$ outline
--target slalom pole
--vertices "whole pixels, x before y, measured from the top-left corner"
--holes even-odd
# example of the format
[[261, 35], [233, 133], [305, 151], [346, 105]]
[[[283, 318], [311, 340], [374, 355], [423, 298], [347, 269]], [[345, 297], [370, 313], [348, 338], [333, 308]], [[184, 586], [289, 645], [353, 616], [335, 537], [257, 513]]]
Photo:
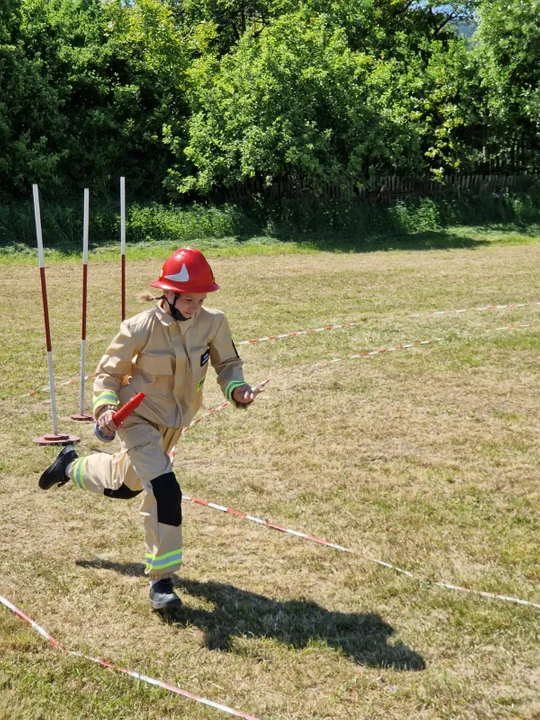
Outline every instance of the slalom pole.
[[51, 340], [45, 271], [42, 232], [40, 210], [38, 184], [33, 184], [33, 191], [34, 209], [41, 285], [43, 305], [48, 367], [49, 381], [49, 386], [51, 401], [51, 409], [53, 433], [32, 439], [34, 442], [41, 445], [58, 444], [64, 445], [79, 441], [79, 438], [58, 433], [56, 406], [56, 401], [52, 355], [52, 344]]
[[81, 342], [80, 373], [80, 393], [79, 414], [73, 414], [69, 417], [75, 421], [84, 421], [88, 422], [93, 421], [93, 416], [86, 414], [84, 410], [85, 400], [85, 368], [86, 346], [86, 330], [87, 308], [87, 281], [88, 259], [89, 219], [89, 200], [90, 194], [88, 188], [84, 189], [83, 214], [83, 262], [82, 285], [82, 319]]
[[125, 288], [126, 277], [125, 254], [126, 246], [125, 219], [125, 177], [120, 177], [120, 225], [121, 247], [121, 318], [124, 322], [126, 315]]

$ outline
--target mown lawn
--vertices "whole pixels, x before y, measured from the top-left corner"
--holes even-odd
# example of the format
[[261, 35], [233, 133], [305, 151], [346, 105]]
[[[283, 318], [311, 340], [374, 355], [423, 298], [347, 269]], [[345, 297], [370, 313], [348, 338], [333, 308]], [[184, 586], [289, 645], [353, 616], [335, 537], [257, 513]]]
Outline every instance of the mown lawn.
[[[313, 246], [268, 243], [265, 251], [214, 248], [208, 252], [221, 289], [208, 304], [226, 310], [237, 341], [353, 321], [357, 326], [240, 347], [249, 381], [271, 380], [248, 413], [223, 410], [193, 426], [177, 449], [176, 472], [185, 493], [324, 538], [414, 573], [413, 579], [354, 554], [343, 553], [186, 501], [184, 508], [184, 569], [176, 579], [185, 609], [167, 622], [148, 608], [139, 502], [114, 501], [81, 492], [72, 484], [45, 493], [37, 489], [38, 477], [58, 451], [33, 445], [32, 438], [52, 430], [48, 393], [27, 394], [48, 384], [38, 265], [13, 259], [0, 264], [1, 359], [0, 493], [2, 568], [0, 592], [54, 636], [64, 647], [103, 658], [265, 720], [343, 720], [347, 718], [536, 718], [540, 717], [539, 609], [444, 589], [433, 583], [444, 582], [540, 603], [538, 392], [540, 377], [540, 235], [473, 231], [420, 238], [407, 249], [399, 241], [369, 252], [319, 251]], [[0, 718], [220, 718], [223, 713], [60, 652], [0, 605]], [[79, 434], [79, 453], [110, 449], [94, 440], [91, 426], [71, 423], [67, 417], [78, 410], [79, 383], [59, 385], [79, 374], [81, 268], [78, 261], [50, 257], [47, 273], [60, 430]], [[112, 256], [92, 255], [89, 268], [87, 373], [91, 373], [120, 322], [120, 265]], [[158, 275], [164, 248], [128, 249], [128, 313], [143, 309], [135, 297]], [[440, 342], [349, 360], [350, 355], [433, 338]], [[209, 410], [223, 401], [209, 376], [204, 409]], [[519, 303], [525, 307], [480, 311], [479, 307]], [[434, 316], [434, 310], [468, 310]]]

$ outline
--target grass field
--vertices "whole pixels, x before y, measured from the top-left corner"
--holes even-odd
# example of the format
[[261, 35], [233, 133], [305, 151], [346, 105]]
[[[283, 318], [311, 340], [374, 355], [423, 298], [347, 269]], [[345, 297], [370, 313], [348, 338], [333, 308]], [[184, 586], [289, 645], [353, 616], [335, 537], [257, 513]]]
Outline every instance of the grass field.
[[[413, 237], [405, 248], [389, 252], [390, 242], [370, 252], [318, 252], [313, 246], [273, 245], [208, 251], [221, 290], [207, 304], [226, 310], [236, 341], [353, 321], [356, 327], [240, 347], [249, 381], [271, 380], [248, 414], [226, 409], [197, 423], [177, 448], [176, 472], [185, 493], [341, 544], [414, 573], [414, 580], [356, 555], [339, 552], [191, 503], [184, 503], [184, 568], [176, 580], [185, 609], [167, 622], [148, 608], [139, 502], [103, 499], [69, 485], [44, 493], [36, 482], [58, 450], [33, 445], [32, 437], [51, 431], [49, 395], [27, 393], [48, 385], [38, 266], [8, 257], [0, 265], [0, 410], [1, 594], [50, 632], [64, 647], [110, 661], [265, 720], [335, 720], [374, 718], [540, 718], [539, 609], [443, 589], [433, 583], [445, 582], [540, 603], [538, 390], [539, 386], [540, 234], [452, 232]], [[187, 718], [197, 720], [226, 717], [224, 713], [59, 652], [0, 604], [0, 718]], [[79, 376], [81, 268], [77, 261], [51, 257], [47, 272], [56, 384]], [[119, 263], [96, 253], [89, 266], [87, 373], [91, 373], [120, 322]], [[128, 252], [128, 314], [144, 309], [134, 297], [157, 276], [163, 256], [160, 247]], [[110, 449], [94, 440], [91, 426], [71, 423], [67, 417], [78, 410], [79, 382], [58, 387], [59, 429], [80, 435], [79, 453]], [[433, 338], [441, 342], [360, 359], [347, 359], [348, 355]], [[204, 409], [214, 408], [224, 400], [208, 377]], [[482, 305], [527, 303], [526, 307], [479, 311]], [[433, 315], [433, 311], [467, 309], [464, 313]]]

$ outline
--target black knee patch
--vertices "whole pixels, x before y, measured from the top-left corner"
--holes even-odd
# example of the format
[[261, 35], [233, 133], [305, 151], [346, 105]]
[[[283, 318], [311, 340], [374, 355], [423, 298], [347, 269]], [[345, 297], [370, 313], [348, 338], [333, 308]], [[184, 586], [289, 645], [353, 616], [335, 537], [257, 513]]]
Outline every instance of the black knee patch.
[[103, 494], [108, 497], [120, 499], [131, 499], [135, 497], [143, 491], [141, 490], [131, 490], [123, 483], [119, 488], [115, 490], [105, 489]]
[[158, 477], [151, 481], [157, 504], [157, 510], [158, 522], [168, 525], [177, 527], [182, 524], [182, 509], [181, 507], [182, 495], [180, 487], [173, 472], [169, 472]]

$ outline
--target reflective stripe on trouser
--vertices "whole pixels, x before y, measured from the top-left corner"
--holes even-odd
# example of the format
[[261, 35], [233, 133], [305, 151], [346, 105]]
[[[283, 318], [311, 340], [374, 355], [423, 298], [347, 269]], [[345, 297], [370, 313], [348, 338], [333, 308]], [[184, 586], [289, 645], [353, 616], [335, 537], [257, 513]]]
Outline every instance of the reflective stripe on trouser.
[[148, 572], [155, 572], [164, 571], [171, 572], [170, 567], [182, 564], [182, 548], [175, 551], [172, 551], [161, 556], [154, 556], [149, 553], [146, 554], [146, 563]]
[[79, 488], [83, 489], [87, 489], [84, 484], [83, 473], [87, 458], [80, 458], [75, 461], [72, 465], [70, 469], [70, 475], [74, 482]]
[[[172, 464], [169, 454], [181, 436], [181, 427], [175, 430], [164, 426], [156, 426], [135, 415], [130, 415], [119, 430], [120, 451], [112, 455], [105, 452], [93, 454], [75, 461], [70, 469], [69, 475], [79, 488], [100, 494], [107, 490], [117, 491], [122, 485], [133, 491], [145, 490], [140, 510], [143, 518], [146, 550], [146, 572], [152, 580], [167, 577], [180, 568], [182, 561], [182, 525], [167, 524], [171, 521], [160, 512], [152, 481], [172, 473]], [[169, 487], [175, 485], [171, 477], [168, 483]], [[178, 488], [174, 501], [181, 496]]]

